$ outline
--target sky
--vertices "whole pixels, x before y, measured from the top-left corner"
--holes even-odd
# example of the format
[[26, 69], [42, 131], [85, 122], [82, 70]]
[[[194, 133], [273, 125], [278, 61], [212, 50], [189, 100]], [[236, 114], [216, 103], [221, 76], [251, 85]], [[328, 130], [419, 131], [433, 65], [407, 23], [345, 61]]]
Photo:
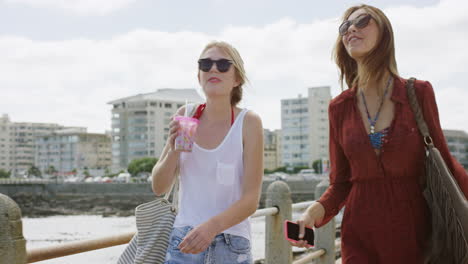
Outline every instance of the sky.
[[33, 122], [56, 123], [67, 126], [87, 127], [89, 132], [103, 133], [111, 128], [111, 106], [108, 101], [141, 93], [149, 93], [161, 88], [195, 88], [202, 94], [197, 79], [197, 60], [203, 47], [212, 40], [223, 40], [235, 45], [243, 58], [250, 83], [244, 89], [244, 98], [240, 105], [259, 114], [266, 129], [281, 129], [280, 100], [306, 95], [309, 87], [329, 85], [333, 97], [341, 92], [337, 69], [330, 55], [337, 35], [341, 15], [350, 6], [361, 3], [367, 3], [381, 8], [391, 20], [395, 35], [396, 53], [399, 72], [402, 77], [413, 77], [430, 81], [434, 87], [443, 129], [468, 130], [467, 86], [468, 80], [468, 14], [468, 1], [458, 0], [329, 1], [291, 0], [230, 0], [165, 1], [159, 0], [0, 0], [0, 114], [8, 114], [12, 122]]

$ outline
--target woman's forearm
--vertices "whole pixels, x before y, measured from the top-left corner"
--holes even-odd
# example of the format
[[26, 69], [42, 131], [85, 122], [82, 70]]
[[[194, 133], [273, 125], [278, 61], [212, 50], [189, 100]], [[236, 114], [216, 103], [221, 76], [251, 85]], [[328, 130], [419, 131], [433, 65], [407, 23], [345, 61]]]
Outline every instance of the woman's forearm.
[[167, 150], [162, 157], [153, 168], [152, 173], [152, 188], [154, 193], [159, 196], [167, 192], [174, 180], [177, 164], [180, 154], [179, 152]]
[[259, 195], [245, 195], [230, 207], [221, 213], [209, 219], [207, 222], [214, 227], [217, 234], [221, 233], [225, 230], [240, 223], [247, 218], [253, 214], [256, 210], [258, 205], [259, 199]]

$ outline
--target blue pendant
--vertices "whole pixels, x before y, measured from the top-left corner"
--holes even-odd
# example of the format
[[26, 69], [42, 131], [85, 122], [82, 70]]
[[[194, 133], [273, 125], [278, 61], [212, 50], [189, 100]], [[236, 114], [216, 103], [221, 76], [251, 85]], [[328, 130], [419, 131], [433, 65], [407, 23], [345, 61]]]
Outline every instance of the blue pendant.
[[371, 133], [370, 135], [369, 133], [370, 142], [371, 140], [371, 145], [376, 149], [380, 149], [382, 146], [382, 139], [384, 135], [384, 133]]

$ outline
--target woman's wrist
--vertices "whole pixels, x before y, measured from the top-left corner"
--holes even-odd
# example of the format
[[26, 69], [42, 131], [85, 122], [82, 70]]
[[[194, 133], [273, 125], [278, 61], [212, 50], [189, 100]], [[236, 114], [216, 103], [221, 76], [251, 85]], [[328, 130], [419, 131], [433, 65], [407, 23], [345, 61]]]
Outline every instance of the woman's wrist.
[[180, 155], [180, 151], [175, 150], [171, 149], [170, 149], [167, 154], [167, 158], [170, 160], [174, 159], [178, 159]]
[[325, 214], [325, 210], [322, 204], [318, 202], [314, 202], [307, 210], [307, 214], [314, 219], [323, 219], [323, 218]]
[[206, 223], [214, 233], [215, 236], [223, 231], [221, 225], [216, 219], [212, 218], [206, 222]]

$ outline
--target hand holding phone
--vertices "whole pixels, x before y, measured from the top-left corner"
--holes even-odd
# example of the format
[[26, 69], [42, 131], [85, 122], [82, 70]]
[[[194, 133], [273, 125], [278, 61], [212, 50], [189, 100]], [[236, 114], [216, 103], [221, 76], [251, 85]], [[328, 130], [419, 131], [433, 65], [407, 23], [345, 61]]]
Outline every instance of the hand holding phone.
[[299, 234], [300, 228], [298, 224], [290, 221], [286, 220], [284, 224], [284, 230], [285, 238], [289, 241], [290, 241], [295, 243], [300, 241], [298, 240], [303, 240], [307, 241], [307, 245], [312, 246], [314, 246], [314, 232], [312, 228], [306, 226], [305, 229], [305, 233], [303, 238], [301, 239], [299, 238]]

